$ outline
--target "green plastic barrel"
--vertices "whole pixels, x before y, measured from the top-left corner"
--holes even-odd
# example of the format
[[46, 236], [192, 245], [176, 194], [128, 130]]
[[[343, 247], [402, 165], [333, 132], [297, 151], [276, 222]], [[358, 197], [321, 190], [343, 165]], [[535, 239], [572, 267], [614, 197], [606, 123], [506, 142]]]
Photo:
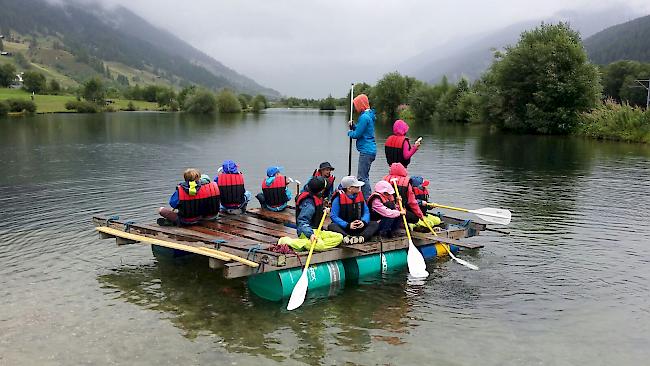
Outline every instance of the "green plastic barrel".
[[151, 245], [151, 249], [154, 256], [159, 259], [174, 259], [195, 256], [195, 254], [177, 249], [169, 248], [157, 245]]
[[[302, 273], [303, 267], [296, 268], [253, 275], [248, 278], [248, 286], [253, 293], [262, 298], [273, 301], [279, 301], [290, 296], [295, 285]], [[308, 296], [333, 296], [344, 286], [346, 275], [343, 264], [340, 260], [312, 265], [311, 264], [307, 272], [308, 284]]]
[[374, 254], [358, 257], [345, 259], [344, 264], [347, 281], [357, 282], [364, 277], [374, 276], [381, 273], [388, 273], [401, 270], [407, 266], [407, 250], [395, 250], [393, 251], [386, 252], [379, 254]]

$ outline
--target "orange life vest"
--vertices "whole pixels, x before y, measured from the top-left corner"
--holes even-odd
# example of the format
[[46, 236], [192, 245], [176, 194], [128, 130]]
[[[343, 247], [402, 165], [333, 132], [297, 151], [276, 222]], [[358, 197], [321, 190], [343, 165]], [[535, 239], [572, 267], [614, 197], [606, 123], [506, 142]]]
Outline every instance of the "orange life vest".
[[220, 191], [218, 186], [215, 182], [196, 186], [196, 194], [191, 195], [189, 187], [183, 184], [179, 184], [177, 188], [179, 201], [177, 208], [179, 217], [182, 223], [196, 223], [201, 217], [210, 216], [214, 216], [218, 214], [220, 209]]
[[405, 136], [392, 135], [388, 137], [385, 143], [385, 148], [386, 158], [389, 166], [394, 163], [399, 162], [406, 168], [409, 164], [411, 159], [404, 159], [403, 146], [405, 141], [407, 142], [410, 150], [411, 147], [409, 139]]
[[356, 220], [360, 220], [363, 215], [363, 208], [365, 201], [362, 192], [357, 193], [355, 198], [351, 199], [344, 191], [339, 190], [334, 193], [332, 197], [332, 202], [334, 202], [335, 198], [339, 197], [339, 217], [343, 220], [349, 223]]
[[[408, 199], [408, 192], [411, 188], [410, 181], [410, 177], [397, 176], [391, 175], [387, 175], [382, 179], [388, 182], [393, 186], [391, 179], [397, 178], [397, 187], [403, 203], [405, 206]], [[395, 199], [397, 196], [395, 193]]]
[[221, 194], [221, 204], [225, 207], [230, 208], [234, 208], [238, 207], [245, 202], [244, 176], [240, 173], [233, 174], [223, 173], [218, 174], [218, 184]]
[[428, 209], [426, 202], [428, 202], [429, 198], [429, 193], [427, 188], [423, 186], [423, 190], [417, 187], [413, 187], [413, 189], [416, 199], [422, 201], [423, 204], [420, 205], [421, 210], [425, 213]]
[[263, 180], [261, 184], [265, 202], [269, 207], [278, 207], [286, 203], [289, 199], [286, 193], [286, 188], [287, 184], [286, 177], [280, 174], [275, 177], [272, 183], [268, 187], [266, 184], [266, 179]]

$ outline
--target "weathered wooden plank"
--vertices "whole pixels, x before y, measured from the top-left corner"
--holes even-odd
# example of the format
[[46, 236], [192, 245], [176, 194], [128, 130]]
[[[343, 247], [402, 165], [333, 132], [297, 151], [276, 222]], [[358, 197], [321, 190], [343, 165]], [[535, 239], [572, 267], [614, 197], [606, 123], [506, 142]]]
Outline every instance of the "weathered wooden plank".
[[[259, 243], [248, 239], [238, 237], [230, 234], [218, 232], [199, 226], [190, 226], [182, 228], [176, 227], [168, 227], [154, 226], [139, 224], [131, 224], [128, 231], [151, 237], [162, 237], [162, 239], [169, 239], [187, 244], [211, 248], [216, 247], [212, 240], [229, 240], [225, 243], [219, 244], [219, 250], [225, 251], [235, 255], [246, 257], [250, 248], [257, 248]], [[260, 249], [256, 249], [253, 260], [280, 266], [285, 263], [285, 255], [265, 250], [269, 245], [265, 244], [261, 244]], [[123, 222], [119, 221], [110, 221], [107, 226], [119, 230], [123, 230], [125, 226]], [[95, 225], [106, 226], [106, 218], [100, 217], [92, 217]]]
[[[120, 230], [102, 226], [96, 228], [96, 230], [118, 238], [128, 239], [134, 242], [139, 242], [148, 244], [157, 245], [169, 248], [181, 250], [192, 253], [199, 254], [224, 261], [230, 261], [232, 258], [225, 253], [212, 249], [189, 245], [171, 241], [158, 239], [126, 232]], [[259, 264], [246, 260], [241, 262], [251, 266], [257, 267]]]
[[[264, 224], [253, 224], [245, 222], [235, 219], [230, 219], [227, 221], [221, 223], [243, 229], [247, 231], [254, 232], [271, 236], [275, 237], [276, 239], [281, 237], [286, 236], [292, 235], [289, 230], [277, 230], [268, 226], [261, 226]], [[293, 235], [295, 235], [295, 230], [293, 230]], [[265, 223], [273, 224], [269, 222]]]
[[222, 261], [212, 258], [208, 258], [209, 262], [209, 267], [212, 269], [218, 269], [223, 268], [225, 263]]
[[275, 212], [258, 208], [252, 208], [247, 210], [248, 213], [254, 216], [265, 220], [274, 222], [282, 224], [287, 223], [291, 223], [295, 224], [295, 210], [287, 209], [281, 212]]
[[[228, 234], [224, 234], [212, 232], [208, 234], [188, 230], [193, 226], [183, 227], [175, 227], [141, 224], [137, 224], [133, 223], [128, 225], [130, 230], [140, 233], [155, 236], [160, 233], [165, 235], [173, 239], [188, 241], [200, 241], [209, 242], [220, 239], [228, 242], [221, 245], [232, 246], [236, 248], [240, 247], [245, 248], [256, 245], [258, 242]], [[125, 222], [117, 220], [107, 221], [105, 217], [96, 216], [92, 218], [95, 225], [106, 226], [121, 230], [125, 228]]]
[[254, 240], [260, 243], [268, 244], [272, 244], [277, 243], [278, 237], [272, 236], [265, 234], [231, 225], [227, 223], [213, 222], [208, 222], [200, 224], [202, 227], [219, 231]]
[[286, 234], [285, 236], [295, 235], [296, 232], [294, 228], [289, 227], [279, 223], [274, 222], [261, 219], [256, 217], [252, 217], [248, 215], [235, 215], [230, 220], [240, 221], [240, 222], [258, 226], [270, 228], [275, 230]]

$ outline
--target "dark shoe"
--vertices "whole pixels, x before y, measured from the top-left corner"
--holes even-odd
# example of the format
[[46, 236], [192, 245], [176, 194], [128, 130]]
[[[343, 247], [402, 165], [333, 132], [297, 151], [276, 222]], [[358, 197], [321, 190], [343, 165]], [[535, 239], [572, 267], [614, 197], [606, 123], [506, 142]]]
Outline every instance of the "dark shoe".
[[175, 226], [175, 223], [172, 221], [162, 217], [157, 219], [157, 224], [160, 226]]

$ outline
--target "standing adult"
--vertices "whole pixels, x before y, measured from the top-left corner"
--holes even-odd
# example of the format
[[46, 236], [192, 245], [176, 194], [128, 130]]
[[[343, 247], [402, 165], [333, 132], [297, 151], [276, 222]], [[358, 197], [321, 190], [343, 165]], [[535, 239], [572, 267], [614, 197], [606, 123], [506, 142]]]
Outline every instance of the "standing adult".
[[374, 131], [374, 127], [376, 118], [374, 110], [370, 108], [368, 97], [364, 94], [359, 94], [353, 101], [354, 109], [360, 114], [356, 125], [349, 121], [350, 131], [348, 131], [348, 136], [353, 139], [356, 139], [356, 147], [359, 153], [358, 168], [357, 178], [361, 181], [365, 183], [361, 188], [365, 198], [370, 196], [371, 192], [369, 174], [372, 163], [375, 159], [376, 155], [376, 145]]

